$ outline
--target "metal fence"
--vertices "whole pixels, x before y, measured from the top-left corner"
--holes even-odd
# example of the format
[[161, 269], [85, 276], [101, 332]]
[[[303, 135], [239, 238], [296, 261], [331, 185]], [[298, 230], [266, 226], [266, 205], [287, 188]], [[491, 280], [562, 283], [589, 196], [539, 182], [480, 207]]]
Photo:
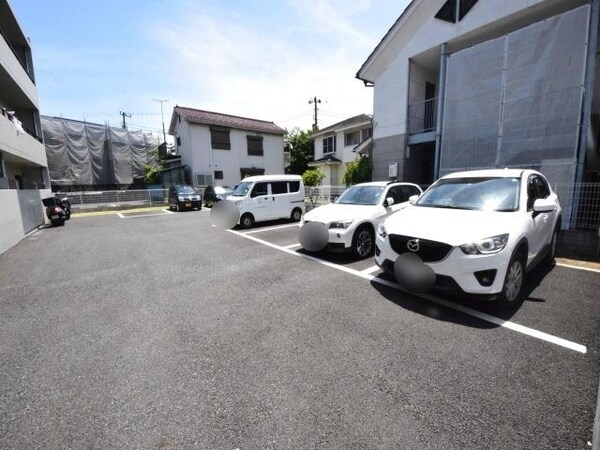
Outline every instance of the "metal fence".
[[590, 230], [597, 231], [600, 227], [600, 183], [578, 183], [574, 184], [556, 183], [552, 187], [559, 196], [562, 209], [563, 209], [563, 223], [568, 220], [569, 229]]
[[115, 207], [124, 206], [132, 206], [159, 205], [166, 204], [168, 199], [168, 189], [151, 189], [147, 190], [100, 191], [57, 193], [60, 197], [68, 197], [72, 206], [81, 209], [98, 207], [103, 206]]
[[337, 186], [323, 185], [325, 186], [305, 187], [305, 202], [308, 208], [315, 207], [330, 203], [331, 203], [344, 192], [347, 186]]
[[409, 134], [418, 134], [432, 131], [436, 129], [436, 116], [437, 108], [436, 110], [437, 98], [434, 98], [426, 100], [412, 103], [408, 105], [408, 130]]

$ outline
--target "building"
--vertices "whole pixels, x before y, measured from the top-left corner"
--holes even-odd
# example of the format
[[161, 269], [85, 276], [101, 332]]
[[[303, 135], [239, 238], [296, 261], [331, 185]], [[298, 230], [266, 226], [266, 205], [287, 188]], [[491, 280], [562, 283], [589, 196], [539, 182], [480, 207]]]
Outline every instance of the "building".
[[[144, 188], [144, 167], [156, 159], [162, 136], [149, 133], [70, 119], [42, 115], [41, 120], [52, 189], [56, 191], [77, 191]], [[166, 150], [166, 145], [161, 147]], [[161, 152], [166, 156], [166, 151]]]
[[326, 175], [321, 184], [336, 186], [343, 185], [342, 178], [347, 164], [355, 160], [359, 152], [363, 154], [369, 154], [372, 134], [372, 116], [365, 114], [361, 114], [332, 125], [313, 133], [314, 147], [315, 151], [314, 160], [309, 165], [322, 171]]
[[428, 184], [441, 175], [458, 170], [495, 167], [534, 168], [544, 173], [559, 193], [564, 207], [563, 227], [576, 222], [578, 215], [578, 189], [582, 182], [600, 181], [600, 156], [598, 152], [598, 138], [600, 134], [600, 82], [598, 58], [598, 32], [599, 0], [413, 0], [397, 20], [358, 71], [356, 76], [374, 89], [373, 178], [388, 177], [391, 167], [396, 167], [401, 180]]
[[31, 48], [29, 42], [6, 0], [0, 0], [0, 197], [0, 254], [16, 243], [26, 234], [44, 223], [45, 219], [41, 198], [50, 195], [47, 162], [42, 136]]
[[184, 107], [176, 106], [173, 111], [168, 133], [175, 137], [177, 153], [181, 155], [182, 161], [186, 168], [186, 178], [191, 185], [200, 186], [212, 184], [214, 178], [214, 184], [234, 186], [247, 176], [267, 174], [284, 174], [284, 161], [283, 138], [285, 130], [271, 122]]

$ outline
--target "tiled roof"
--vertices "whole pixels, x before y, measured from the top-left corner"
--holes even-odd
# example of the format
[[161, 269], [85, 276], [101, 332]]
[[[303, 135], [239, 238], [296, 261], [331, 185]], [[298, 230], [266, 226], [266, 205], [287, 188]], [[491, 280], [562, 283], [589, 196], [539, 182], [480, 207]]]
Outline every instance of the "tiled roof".
[[271, 122], [231, 115], [179, 106], [175, 106], [174, 111], [190, 122], [195, 123], [228, 127], [252, 131], [275, 134], [281, 135], [285, 134], [285, 130]]

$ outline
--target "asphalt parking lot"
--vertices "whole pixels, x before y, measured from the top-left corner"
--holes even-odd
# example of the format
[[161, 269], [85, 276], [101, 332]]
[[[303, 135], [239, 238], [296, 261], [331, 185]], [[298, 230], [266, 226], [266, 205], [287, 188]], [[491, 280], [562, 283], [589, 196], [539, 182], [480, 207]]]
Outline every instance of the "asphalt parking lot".
[[503, 312], [473, 299], [410, 295], [397, 289], [392, 280], [381, 277], [372, 259], [358, 261], [347, 255], [305, 254], [299, 249], [296, 225], [278, 221], [248, 230], [224, 231], [211, 226], [209, 211], [179, 213], [155, 212], [73, 218], [65, 227], [40, 229], [0, 256], [0, 448], [240, 448], [590, 449], [600, 370], [600, 273], [558, 266], [532, 273], [526, 302], [516, 311]]

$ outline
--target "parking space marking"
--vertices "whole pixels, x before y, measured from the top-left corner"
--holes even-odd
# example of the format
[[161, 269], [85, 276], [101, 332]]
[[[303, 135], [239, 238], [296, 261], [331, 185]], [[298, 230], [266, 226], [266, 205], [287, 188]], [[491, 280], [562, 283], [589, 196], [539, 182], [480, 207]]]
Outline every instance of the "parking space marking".
[[266, 231], [276, 230], [281, 229], [293, 227], [298, 227], [298, 223], [292, 223], [294, 224], [289, 224], [277, 226], [270, 227], [243, 232], [239, 232], [239, 234], [251, 234], [258, 233]]
[[[437, 304], [463, 313], [479, 319], [520, 333], [547, 342], [584, 354], [587, 352], [587, 347], [583, 345], [543, 332], [506, 320], [481, 312], [465, 306], [448, 301], [430, 294], [410, 294]], [[227, 230], [227, 231], [272, 248], [343, 272], [405, 292], [398, 284], [367, 273], [346, 267], [320, 259], [310, 255], [293, 251], [253, 236], [233, 230]]]
[[294, 244], [289, 245], [282, 247], [286, 249], [300, 248], [301, 246], [301, 244], [300, 243], [296, 243]]
[[379, 266], [375, 265], [361, 271], [360, 272], [364, 274], [370, 274], [379, 270], [380, 270]]
[[160, 212], [151, 214], [146, 214], [130, 215], [126, 216], [120, 212], [116, 214], [122, 219], [129, 219], [133, 218], [150, 217], [167, 215], [174, 214], [174, 212], [165, 210]]
[[558, 263], [558, 262], [554, 265], [558, 266], [563, 267], [580, 270], [588, 271], [598, 273], [600, 273], [600, 269], [591, 268], [568, 264], [562, 263]]

